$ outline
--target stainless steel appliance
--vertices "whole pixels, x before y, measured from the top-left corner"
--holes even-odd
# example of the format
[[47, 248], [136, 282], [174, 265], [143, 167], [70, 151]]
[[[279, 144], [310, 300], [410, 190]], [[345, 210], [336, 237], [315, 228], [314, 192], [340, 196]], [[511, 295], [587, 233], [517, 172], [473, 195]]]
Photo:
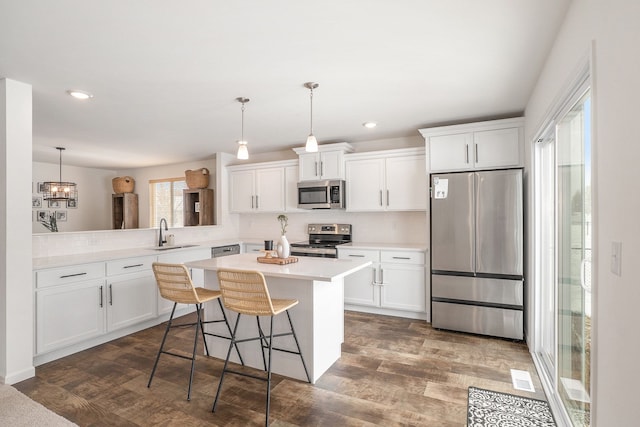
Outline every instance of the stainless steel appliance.
[[345, 192], [346, 186], [344, 180], [325, 180], [323, 181], [307, 181], [299, 182], [297, 186], [298, 190], [298, 208], [309, 209], [345, 209]]
[[431, 273], [432, 323], [433, 327], [523, 340], [523, 186], [521, 169], [436, 174], [431, 174]]
[[212, 258], [220, 257], [225, 256], [237, 254], [241, 253], [240, 252], [240, 245], [238, 244], [234, 244], [232, 245], [228, 245], [216, 247], [212, 247]]
[[309, 256], [314, 257], [337, 258], [337, 245], [351, 242], [352, 225], [348, 224], [308, 224], [309, 241], [303, 242], [291, 243], [291, 255], [296, 256]]

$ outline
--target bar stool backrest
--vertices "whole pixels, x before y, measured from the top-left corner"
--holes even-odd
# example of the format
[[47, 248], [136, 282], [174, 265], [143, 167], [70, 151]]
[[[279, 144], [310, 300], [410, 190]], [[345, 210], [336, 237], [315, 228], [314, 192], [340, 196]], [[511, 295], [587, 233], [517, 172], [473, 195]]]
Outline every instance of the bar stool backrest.
[[274, 309], [264, 276], [261, 272], [248, 270], [233, 270], [219, 269], [217, 273], [224, 306], [229, 309], [245, 315], [264, 316], [272, 316], [277, 314]]
[[194, 286], [191, 280], [188, 269], [182, 264], [171, 264], [154, 262], [152, 266], [161, 297], [174, 302], [188, 304], [198, 304], [202, 302], [199, 298]]

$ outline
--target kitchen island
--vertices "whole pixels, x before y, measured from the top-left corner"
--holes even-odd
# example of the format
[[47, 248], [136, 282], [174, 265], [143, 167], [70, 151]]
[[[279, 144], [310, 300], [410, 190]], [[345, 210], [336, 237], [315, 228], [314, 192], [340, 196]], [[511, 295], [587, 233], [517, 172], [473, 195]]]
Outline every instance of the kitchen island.
[[[343, 278], [372, 264], [364, 260], [345, 260], [325, 258], [300, 257], [298, 262], [284, 265], [258, 263], [256, 254], [240, 254], [225, 257], [188, 262], [186, 267], [204, 270], [205, 288], [219, 289], [216, 270], [224, 269], [257, 270], [265, 276], [271, 297], [295, 299], [300, 301], [290, 312], [296, 333], [313, 383], [341, 356], [341, 345], [344, 340], [344, 299]], [[274, 352], [271, 372], [305, 381], [306, 377], [299, 356], [283, 352]], [[263, 370], [263, 361], [260, 346], [256, 341], [239, 345], [245, 364]], [[229, 340], [206, 336], [211, 356], [224, 359], [229, 345]], [[242, 315], [238, 329], [238, 338], [258, 336], [256, 319]], [[285, 314], [274, 317], [274, 333], [288, 331], [288, 322]], [[295, 351], [294, 339], [289, 336], [276, 339], [273, 346]], [[217, 302], [205, 304], [205, 320], [220, 317]], [[227, 336], [228, 332], [223, 324], [209, 324], [205, 330]], [[268, 335], [269, 325], [268, 319], [261, 319], [261, 326]], [[235, 323], [236, 313], [228, 313], [232, 327]], [[231, 354], [231, 360], [240, 363], [234, 350]]]

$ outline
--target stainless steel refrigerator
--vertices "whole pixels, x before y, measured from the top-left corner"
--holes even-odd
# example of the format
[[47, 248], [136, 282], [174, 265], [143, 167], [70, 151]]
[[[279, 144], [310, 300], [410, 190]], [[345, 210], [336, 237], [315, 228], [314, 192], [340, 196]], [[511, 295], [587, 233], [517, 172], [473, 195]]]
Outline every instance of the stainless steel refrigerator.
[[521, 169], [431, 174], [431, 287], [432, 327], [523, 340], [523, 181]]

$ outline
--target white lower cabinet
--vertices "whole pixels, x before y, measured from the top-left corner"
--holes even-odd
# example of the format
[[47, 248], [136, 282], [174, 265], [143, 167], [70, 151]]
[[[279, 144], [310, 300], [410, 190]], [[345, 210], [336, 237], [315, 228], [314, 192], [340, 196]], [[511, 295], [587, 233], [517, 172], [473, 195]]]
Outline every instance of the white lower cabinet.
[[92, 280], [62, 285], [50, 286], [36, 291], [36, 353], [40, 354], [77, 343], [100, 335], [105, 332], [105, 322], [104, 279], [99, 279]]
[[[198, 247], [190, 250], [173, 251], [168, 253], [39, 270], [35, 271], [36, 354], [34, 360], [36, 365], [56, 359], [158, 323], [167, 317], [158, 317], [170, 311], [174, 303], [160, 298], [151, 264], [156, 260], [163, 262], [180, 263], [211, 257], [211, 249], [207, 247]], [[202, 270], [194, 270], [192, 275], [196, 284], [202, 285], [204, 278]], [[181, 305], [183, 315], [194, 306]]]
[[106, 269], [107, 275], [105, 291], [105, 305], [107, 309], [107, 331], [117, 330], [147, 320], [155, 318], [157, 314], [156, 293], [156, 285], [151, 266], [156, 256], [137, 257], [106, 262]]
[[150, 270], [145, 272], [127, 274], [119, 276], [111, 277], [107, 278], [106, 294], [107, 322], [107, 330], [112, 331], [151, 319], [156, 317], [157, 308], [156, 297], [156, 284], [153, 272]]
[[[343, 259], [356, 259], [373, 261], [371, 266], [346, 277], [344, 283], [344, 303], [356, 311], [360, 307], [367, 307], [394, 310], [393, 315], [403, 315], [402, 312], [426, 313], [425, 253], [421, 251], [403, 251], [372, 249], [360, 249], [338, 248], [338, 258]], [[395, 309], [401, 312], [396, 314]]]

